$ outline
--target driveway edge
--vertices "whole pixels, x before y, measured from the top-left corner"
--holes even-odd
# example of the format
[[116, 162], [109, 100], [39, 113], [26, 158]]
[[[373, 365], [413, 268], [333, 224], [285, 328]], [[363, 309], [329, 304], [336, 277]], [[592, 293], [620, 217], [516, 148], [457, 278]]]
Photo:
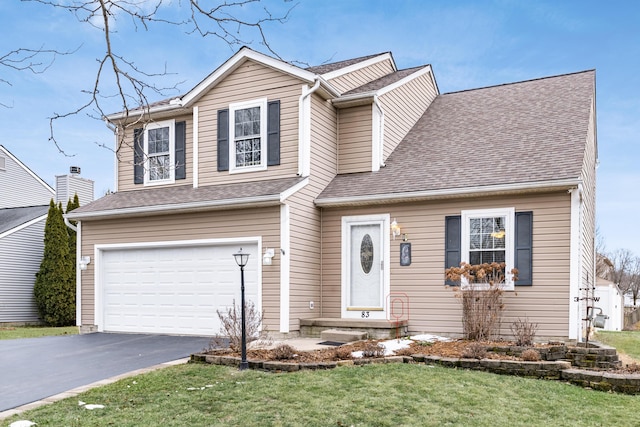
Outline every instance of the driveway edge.
[[11, 409], [0, 412], [0, 421], [10, 417], [24, 412], [33, 409], [68, 398], [73, 397], [88, 390], [98, 387], [113, 383], [122, 379], [139, 375], [161, 369], [177, 365], [188, 363], [191, 358], [187, 357], [159, 364], [149, 367], [139, 369], [125, 373], [106, 379], [94, 382], [87, 385], [77, 387], [68, 391], [64, 392], [30, 403]]

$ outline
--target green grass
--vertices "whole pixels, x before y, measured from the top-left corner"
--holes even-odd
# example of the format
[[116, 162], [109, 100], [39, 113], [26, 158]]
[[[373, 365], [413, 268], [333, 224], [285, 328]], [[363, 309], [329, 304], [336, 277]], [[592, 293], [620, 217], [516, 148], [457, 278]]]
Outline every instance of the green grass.
[[[277, 374], [251, 370], [240, 372], [235, 368], [198, 364], [176, 366], [120, 381], [4, 420], [5, 426], [18, 419], [28, 419], [42, 426], [330, 426], [522, 426], [542, 425], [563, 426], [638, 426], [638, 420], [629, 409], [640, 407], [640, 397], [592, 391], [560, 382], [530, 379], [417, 364], [368, 365], [360, 367], [344, 367], [323, 371], [304, 371], [286, 374]], [[106, 405], [104, 409], [88, 410], [78, 404], [79, 400], [89, 403]]]
[[28, 326], [14, 327], [0, 327], [0, 340], [9, 339], [32, 338], [47, 336], [72, 335], [78, 334], [78, 326], [60, 327], [42, 327]]
[[608, 345], [616, 348], [618, 352], [629, 356], [636, 360], [640, 361], [640, 331], [622, 331], [618, 332], [610, 331], [599, 331], [596, 335], [594, 339]]

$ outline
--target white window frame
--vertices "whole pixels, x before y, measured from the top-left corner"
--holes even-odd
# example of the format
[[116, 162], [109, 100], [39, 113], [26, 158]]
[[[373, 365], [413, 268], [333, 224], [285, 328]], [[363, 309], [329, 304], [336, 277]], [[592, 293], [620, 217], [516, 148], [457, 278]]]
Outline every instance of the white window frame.
[[[170, 184], [175, 182], [175, 120], [167, 120], [165, 121], [153, 122], [146, 125], [144, 131], [144, 151], [145, 159], [144, 164], [145, 168], [144, 179], [144, 185], [153, 185]], [[150, 159], [148, 143], [148, 134], [150, 130], [161, 129], [159, 128], [169, 127], [169, 149], [170, 175], [168, 179], [151, 180], [150, 175]]]
[[505, 279], [504, 290], [514, 290], [514, 283], [511, 271], [515, 266], [514, 252], [515, 239], [514, 241], [515, 229], [515, 208], [509, 207], [507, 208], [481, 209], [479, 210], [465, 210], [461, 211], [462, 224], [461, 225], [461, 261], [469, 264], [470, 228], [470, 220], [474, 218], [505, 217]]
[[[254, 100], [246, 101], [235, 103], [229, 105], [229, 173], [240, 173], [266, 170], [267, 168], [267, 104], [267, 97]], [[255, 107], [260, 107], [260, 164], [240, 167], [236, 166], [235, 121], [235, 111]]]

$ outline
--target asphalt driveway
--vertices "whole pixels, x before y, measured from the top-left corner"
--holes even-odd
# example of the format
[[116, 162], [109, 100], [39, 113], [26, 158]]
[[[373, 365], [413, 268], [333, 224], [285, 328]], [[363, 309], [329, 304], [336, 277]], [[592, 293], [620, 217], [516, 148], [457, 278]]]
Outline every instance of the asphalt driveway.
[[209, 346], [209, 338], [199, 337], [127, 334], [94, 333], [92, 334], [9, 340], [0, 340], [0, 412], [42, 399], [81, 386], [128, 372], [186, 357]]

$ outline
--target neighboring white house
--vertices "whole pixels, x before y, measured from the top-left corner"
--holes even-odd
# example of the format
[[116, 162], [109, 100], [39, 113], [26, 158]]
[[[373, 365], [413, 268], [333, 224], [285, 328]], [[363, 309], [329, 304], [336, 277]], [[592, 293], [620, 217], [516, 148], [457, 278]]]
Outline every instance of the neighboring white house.
[[[62, 176], [56, 177], [58, 187], [64, 187], [67, 193], [57, 197], [54, 189], [39, 177], [5, 148], [0, 144], [0, 323], [31, 323], [39, 320], [33, 296], [33, 289], [36, 273], [39, 269], [43, 254], [44, 244], [44, 231], [50, 200], [60, 200], [65, 207], [68, 191], [73, 190], [70, 197], [77, 191], [81, 204], [93, 201], [93, 182], [73, 176]], [[86, 189], [91, 191], [90, 198]]]
[[624, 298], [622, 293], [616, 284], [605, 279], [599, 278], [596, 280], [595, 296], [598, 300], [594, 302], [595, 309], [594, 315], [601, 313], [607, 316], [604, 327], [601, 329], [612, 331], [621, 331], [624, 327]]

